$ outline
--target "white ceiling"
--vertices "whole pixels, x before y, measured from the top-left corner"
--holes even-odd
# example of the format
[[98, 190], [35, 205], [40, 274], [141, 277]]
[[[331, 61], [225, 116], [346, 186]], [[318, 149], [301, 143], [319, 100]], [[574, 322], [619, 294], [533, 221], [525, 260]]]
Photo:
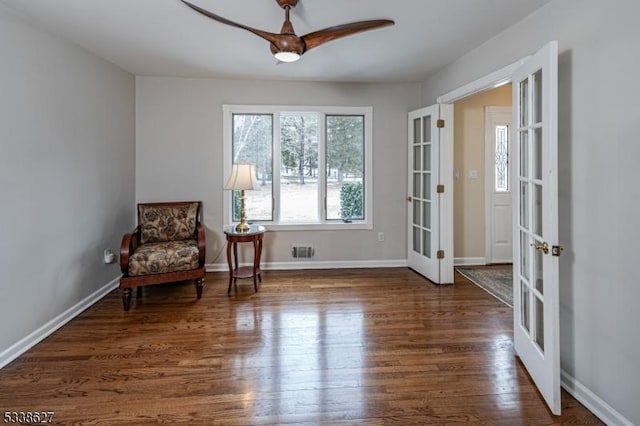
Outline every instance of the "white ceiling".
[[[35, 26], [68, 39], [136, 75], [156, 76], [204, 77], [353, 82], [423, 82], [428, 75], [476, 47], [550, 1], [549, 0], [303, 0], [292, 10], [291, 20], [298, 35], [349, 22], [373, 19], [394, 19], [397, 25], [355, 35], [327, 43], [308, 52], [296, 63], [278, 64], [271, 55], [268, 42], [244, 30], [222, 24], [200, 15], [177, 0], [0, 0], [18, 15]], [[285, 16], [274, 0], [189, 0], [195, 4], [233, 21], [270, 32], [279, 32]]]

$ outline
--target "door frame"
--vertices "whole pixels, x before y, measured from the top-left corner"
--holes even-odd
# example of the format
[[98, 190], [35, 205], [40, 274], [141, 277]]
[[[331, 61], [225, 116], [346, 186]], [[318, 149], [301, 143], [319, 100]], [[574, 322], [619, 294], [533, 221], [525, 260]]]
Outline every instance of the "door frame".
[[[489, 142], [494, 140], [493, 130], [489, 125], [494, 123], [493, 115], [501, 115], [508, 114], [510, 118], [512, 115], [512, 106], [487, 106], [485, 109], [485, 136], [484, 140], [485, 144], [485, 167], [484, 174], [485, 178], [484, 182], [485, 214], [485, 264], [494, 263], [493, 236], [494, 227], [493, 212], [494, 197], [495, 193], [494, 170], [495, 165], [493, 156], [494, 148]], [[512, 128], [510, 124], [509, 133], [509, 165], [512, 166], [512, 137], [511, 132]], [[510, 222], [509, 227], [509, 233], [512, 234], [512, 225]], [[504, 263], [507, 259], [500, 259], [499, 262]], [[508, 193], [511, 198], [512, 187]], [[511, 174], [508, 180], [512, 180]], [[513, 235], [511, 239], [513, 245]], [[511, 252], [511, 262], [513, 257]]]
[[[447, 191], [441, 202], [440, 230], [441, 234], [441, 249], [445, 251], [445, 263], [443, 267], [445, 275], [451, 278], [449, 282], [453, 283], [454, 270], [453, 253], [454, 248], [453, 237], [454, 232], [453, 217], [453, 189], [454, 155], [453, 149], [454, 137], [453, 126], [449, 126], [448, 131], [442, 134], [441, 146], [448, 148], [440, 151], [440, 171], [442, 176], [450, 178], [450, 185], [451, 191]], [[454, 103], [469, 96], [510, 83], [513, 73], [531, 56], [528, 55], [513, 63], [440, 96], [436, 99], [438, 104], [446, 106], [452, 118], [453, 117]]]

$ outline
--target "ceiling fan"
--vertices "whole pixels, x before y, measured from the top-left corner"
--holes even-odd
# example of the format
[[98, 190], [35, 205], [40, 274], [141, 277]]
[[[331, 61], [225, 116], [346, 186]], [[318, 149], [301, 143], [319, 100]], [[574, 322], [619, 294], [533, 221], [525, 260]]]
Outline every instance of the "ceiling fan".
[[216, 21], [232, 26], [244, 29], [270, 42], [271, 53], [281, 62], [293, 62], [299, 59], [306, 51], [333, 40], [361, 32], [396, 24], [394, 21], [385, 19], [361, 21], [334, 26], [310, 33], [300, 37], [296, 35], [290, 20], [290, 10], [297, 5], [299, 0], [275, 0], [280, 7], [285, 10], [285, 19], [280, 33], [273, 33], [257, 29], [234, 22], [213, 13], [185, 0], [180, 0], [186, 5], [196, 11]]

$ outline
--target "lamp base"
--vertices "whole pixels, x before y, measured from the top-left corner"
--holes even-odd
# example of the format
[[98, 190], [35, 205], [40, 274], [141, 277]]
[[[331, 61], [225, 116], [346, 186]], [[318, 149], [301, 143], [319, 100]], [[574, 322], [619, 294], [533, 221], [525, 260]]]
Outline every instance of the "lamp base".
[[250, 230], [250, 226], [247, 222], [241, 221], [237, 226], [236, 224], [235, 230], [238, 232], [243, 232], [241, 233], [247, 232]]

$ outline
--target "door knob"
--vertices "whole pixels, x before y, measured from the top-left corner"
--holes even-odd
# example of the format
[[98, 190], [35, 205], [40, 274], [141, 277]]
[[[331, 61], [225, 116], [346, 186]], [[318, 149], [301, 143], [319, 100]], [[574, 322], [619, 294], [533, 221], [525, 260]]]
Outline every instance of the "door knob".
[[531, 244], [535, 249], [541, 251], [545, 254], [548, 254], [549, 252], [549, 246], [547, 242], [543, 242], [542, 244]]
[[407, 196], [406, 199], [408, 202], [412, 202], [412, 196]]

